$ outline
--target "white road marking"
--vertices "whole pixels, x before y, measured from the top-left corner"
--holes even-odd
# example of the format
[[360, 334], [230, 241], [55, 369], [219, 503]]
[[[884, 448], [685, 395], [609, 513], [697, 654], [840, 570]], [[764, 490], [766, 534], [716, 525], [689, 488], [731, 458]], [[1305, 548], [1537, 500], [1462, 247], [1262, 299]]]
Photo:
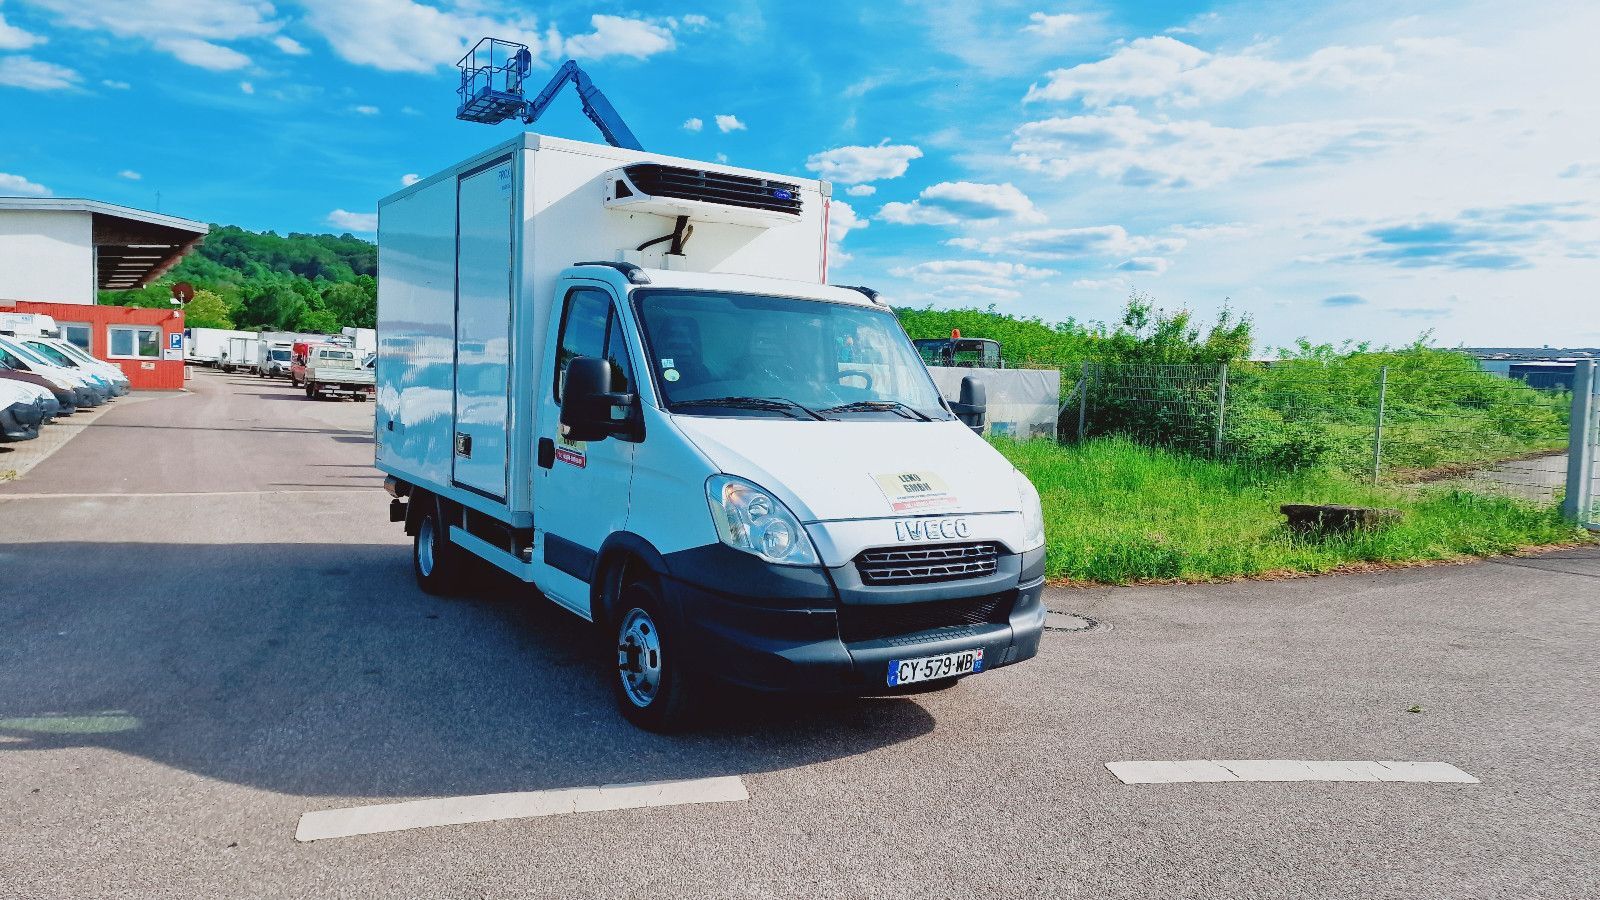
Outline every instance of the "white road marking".
[[697, 779], [623, 784], [579, 788], [430, 799], [368, 806], [306, 812], [300, 819], [295, 839], [302, 842], [421, 828], [573, 813], [748, 800], [750, 795], [738, 775]]
[[1254, 760], [1188, 760], [1184, 761], [1123, 761], [1106, 763], [1106, 768], [1124, 784], [1192, 783], [1203, 782], [1289, 782], [1312, 781], [1353, 782], [1479, 783], [1477, 779], [1453, 765], [1441, 762], [1368, 761]]
[[333, 486], [323, 489], [264, 490], [248, 491], [143, 492], [112, 493], [0, 493], [0, 500], [41, 499], [96, 499], [190, 497], [239, 496], [270, 496], [284, 494], [318, 494], [363, 493], [374, 494], [381, 490], [380, 484], [367, 487], [354, 488]]

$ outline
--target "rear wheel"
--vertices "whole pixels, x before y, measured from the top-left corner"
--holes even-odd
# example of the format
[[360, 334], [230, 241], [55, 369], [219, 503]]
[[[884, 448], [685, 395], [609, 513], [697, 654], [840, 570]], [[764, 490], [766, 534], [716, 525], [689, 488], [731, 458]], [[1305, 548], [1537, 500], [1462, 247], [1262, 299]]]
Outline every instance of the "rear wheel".
[[448, 539], [447, 527], [439, 515], [436, 504], [429, 504], [434, 507], [424, 512], [414, 535], [414, 574], [418, 585], [426, 593], [438, 596], [454, 593], [460, 586], [462, 571], [461, 553]]
[[687, 671], [680, 654], [681, 648], [670, 631], [662, 631], [664, 606], [657, 586], [650, 579], [639, 579], [626, 583], [615, 606], [615, 640], [609, 650], [613, 663], [613, 688], [620, 711], [634, 725], [651, 731], [668, 732], [680, 729], [691, 722], [695, 689], [691, 673]]

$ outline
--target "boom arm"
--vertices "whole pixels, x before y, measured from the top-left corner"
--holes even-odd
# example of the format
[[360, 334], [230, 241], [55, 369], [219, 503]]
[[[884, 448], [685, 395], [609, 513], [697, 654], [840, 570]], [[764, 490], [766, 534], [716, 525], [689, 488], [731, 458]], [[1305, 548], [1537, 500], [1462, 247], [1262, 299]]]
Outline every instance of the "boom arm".
[[[523, 122], [531, 125], [543, 114], [555, 96], [568, 81], [572, 82], [579, 96], [584, 114], [597, 126], [609, 145], [634, 150], [644, 149], [606, 97], [574, 60], [568, 60], [560, 67], [555, 75], [533, 99], [526, 102], [521, 115]], [[524, 57], [519, 54], [518, 63], [526, 67], [531, 65], [531, 57]]]

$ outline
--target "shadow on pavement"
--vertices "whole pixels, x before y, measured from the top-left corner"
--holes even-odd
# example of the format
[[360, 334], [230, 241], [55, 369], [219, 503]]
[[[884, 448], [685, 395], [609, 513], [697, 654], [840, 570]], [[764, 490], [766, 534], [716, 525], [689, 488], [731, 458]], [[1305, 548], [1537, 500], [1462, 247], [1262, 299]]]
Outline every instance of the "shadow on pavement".
[[0, 570], [73, 573], [73, 591], [51, 577], [0, 586], [0, 756], [69, 747], [102, 747], [213, 778], [283, 793], [350, 796], [457, 795], [781, 770], [867, 752], [929, 733], [934, 719], [912, 699], [805, 699], [719, 695], [716, 715], [693, 734], [665, 737], [635, 730], [616, 713], [593, 629], [514, 582], [495, 579], [471, 597], [431, 598], [414, 587], [408, 549], [401, 545], [236, 544], [232, 545], [97, 544], [66, 542], [0, 546]]

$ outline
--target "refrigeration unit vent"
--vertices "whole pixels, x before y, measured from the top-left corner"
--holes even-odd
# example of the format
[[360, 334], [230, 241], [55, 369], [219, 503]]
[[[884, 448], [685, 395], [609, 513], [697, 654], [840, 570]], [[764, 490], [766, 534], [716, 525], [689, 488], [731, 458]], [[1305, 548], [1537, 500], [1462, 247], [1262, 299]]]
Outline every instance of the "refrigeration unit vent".
[[688, 215], [692, 220], [766, 226], [798, 221], [803, 210], [800, 185], [770, 179], [641, 162], [609, 173], [606, 201], [608, 207], [672, 216]]

